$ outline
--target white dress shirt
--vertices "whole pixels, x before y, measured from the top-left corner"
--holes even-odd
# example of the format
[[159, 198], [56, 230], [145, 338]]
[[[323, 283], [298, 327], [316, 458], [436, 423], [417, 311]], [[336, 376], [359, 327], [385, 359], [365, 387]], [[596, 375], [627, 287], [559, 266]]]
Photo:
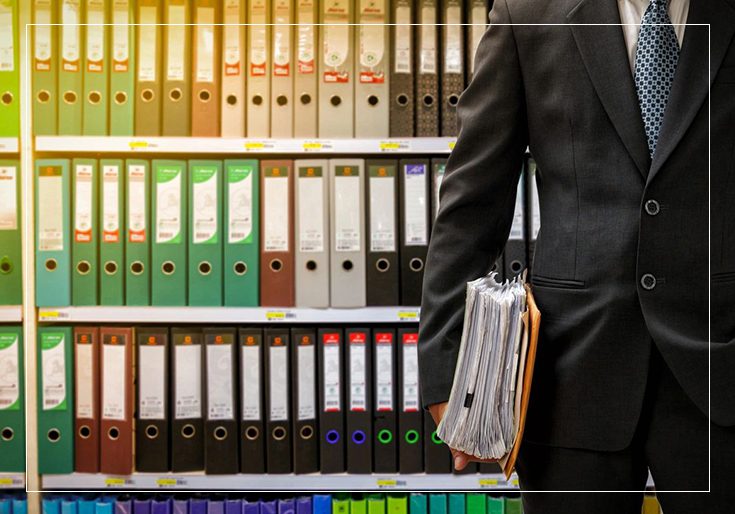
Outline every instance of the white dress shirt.
[[[628, 53], [632, 71], [634, 72], [635, 68], [635, 58], [642, 17], [650, 3], [650, 0], [617, 0], [622, 26], [625, 41]], [[689, 7], [690, 0], [669, 0], [669, 14], [677, 36], [680, 48], [682, 45]], [[707, 0], [695, 0], [698, 1], [709, 1]]]

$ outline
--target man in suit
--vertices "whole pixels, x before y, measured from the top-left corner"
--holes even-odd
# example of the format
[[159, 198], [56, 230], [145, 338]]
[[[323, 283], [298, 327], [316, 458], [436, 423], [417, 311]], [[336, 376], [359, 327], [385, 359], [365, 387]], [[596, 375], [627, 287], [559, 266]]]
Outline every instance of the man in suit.
[[[441, 419], [451, 388], [462, 328], [466, 282], [486, 274], [501, 253], [509, 233], [524, 152], [528, 145], [537, 163], [541, 220], [532, 272], [533, 290], [542, 315], [538, 354], [525, 434], [517, 469], [523, 491], [629, 491], [624, 494], [523, 493], [525, 514], [638, 513], [649, 470], [659, 491], [710, 491], [702, 495], [658, 494], [665, 513], [703, 512], [722, 513], [735, 510], [735, 488], [727, 482], [735, 473], [735, 230], [735, 0], [495, 0], [490, 27], [478, 47], [474, 78], [459, 102], [460, 135], [448, 163], [425, 271], [419, 346], [422, 400], [437, 422]], [[470, 457], [454, 452], [456, 467], [464, 467]], [[711, 431], [711, 475], [708, 463]]]

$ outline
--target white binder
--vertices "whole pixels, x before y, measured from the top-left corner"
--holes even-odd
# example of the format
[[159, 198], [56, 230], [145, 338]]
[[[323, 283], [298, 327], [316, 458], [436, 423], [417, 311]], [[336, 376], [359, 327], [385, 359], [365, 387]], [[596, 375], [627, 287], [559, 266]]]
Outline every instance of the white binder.
[[329, 274], [329, 240], [329, 161], [325, 159], [294, 160], [295, 192], [295, 291], [297, 307], [329, 307]]
[[245, 44], [246, 26], [246, 0], [224, 0], [223, 20], [224, 18], [223, 35], [222, 84], [221, 107], [221, 137], [241, 138], [245, 136], [245, 74], [246, 48]]
[[364, 307], [366, 303], [365, 224], [364, 159], [333, 159], [329, 161], [330, 187], [330, 211], [331, 215], [330, 242], [330, 295], [332, 307]]
[[275, 121], [271, 125], [271, 138], [293, 138], [293, 78], [294, 74], [293, 65], [293, 8], [290, 0], [272, 0], [273, 4], [272, 21], [273, 19], [272, 36], [271, 108], [271, 119]]
[[355, 32], [355, 67], [356, 71], [355, 84], [355, 138], [384, 138], [389, 136], [389, 67], [390, 49], [387, 0], [358, 0], [357, 25]]
[[266, 138], [270, 136], [270, 84], [271, 62], [270, 42], [271, 24], [270, 0], [248, 0], [248, 6], [247, 57], [247, 137]]
[[317, 0], [296, 0], [296, 10], [295, 14], [296, 24], [295, 30], [294, 81], [294, 138], [317, 138], [317, 78], [316, 51], [318, 47], [318, 38], [319, 30], [318, 19]]

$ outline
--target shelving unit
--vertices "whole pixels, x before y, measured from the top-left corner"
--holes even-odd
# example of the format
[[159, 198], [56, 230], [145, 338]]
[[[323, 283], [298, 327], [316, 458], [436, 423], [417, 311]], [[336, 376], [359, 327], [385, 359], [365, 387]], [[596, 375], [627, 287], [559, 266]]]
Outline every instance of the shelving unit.
[[10, 137], [2, 137], [0, 140], [0, 154], [17, 154], [19, 151], [19, 139]]
[[18, 305], [19, 306], [0, 306], [0, 323], [21, 323], [23, 319], [22, 312], [22, 306]]

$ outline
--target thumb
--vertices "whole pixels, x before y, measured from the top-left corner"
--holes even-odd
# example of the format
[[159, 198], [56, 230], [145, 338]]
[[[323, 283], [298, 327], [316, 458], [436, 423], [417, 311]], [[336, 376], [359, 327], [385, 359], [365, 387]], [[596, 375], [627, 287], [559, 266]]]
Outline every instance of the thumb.
[[461, 452], [456, 451], [452, 450], [453, 457], [454, 467], [457, 471], [461, 471], [466, 467], [469, 462], [468, 456]]

